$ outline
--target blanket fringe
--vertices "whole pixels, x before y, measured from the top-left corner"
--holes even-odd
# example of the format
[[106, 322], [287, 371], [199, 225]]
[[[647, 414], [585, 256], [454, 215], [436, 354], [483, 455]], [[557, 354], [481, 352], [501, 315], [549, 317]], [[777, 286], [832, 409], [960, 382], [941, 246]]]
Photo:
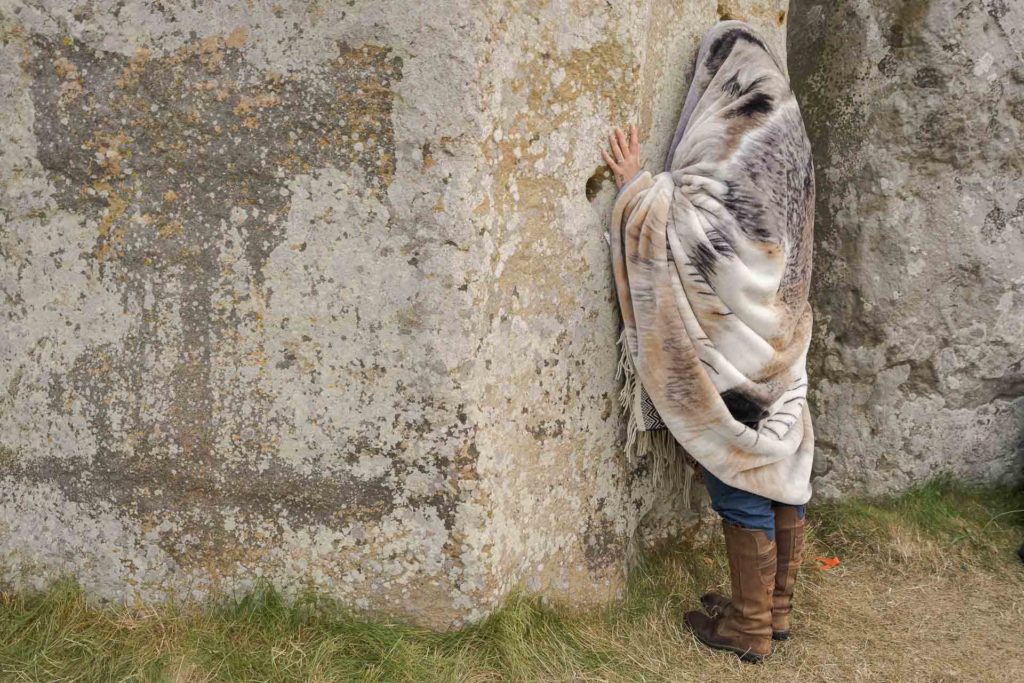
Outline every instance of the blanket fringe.
[[637, 377], [626, 337], [626, 332], [623, 328], [618, 340], [620, 355], [615, 378], [623, 382], [618, 398], [620, 409], [626, 418], [627, 426], [626, 455], [631, 466], [637, 465], [642, 458], [647, 458], [651, 469], [653, 485], [658, 488], [664, 485], [681, 489], [684, 507], [690, 509], [692, 484], [696, 470], [691, 456], [680, 447], [668, 429], [642, 430], [635, 406], [640, 405], [639, 396], [642, 385]]

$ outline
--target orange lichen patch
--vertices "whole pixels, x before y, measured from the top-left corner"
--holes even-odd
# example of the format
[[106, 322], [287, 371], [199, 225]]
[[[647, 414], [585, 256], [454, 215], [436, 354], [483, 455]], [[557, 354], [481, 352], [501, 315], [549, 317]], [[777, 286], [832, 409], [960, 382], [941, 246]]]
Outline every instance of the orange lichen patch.
[[107, 197], [107, 206], [101, 215], [97, 230], [98, 234], [103, 237], [108, 235], [115, 221], [119, 219], [125, 212], [128, 207], [128, 202], [118, 195], [115, 194]]
[[234, 29], [227, 37], [224, 41], [225, 48], [240, 49], [247, 39], [247, 28], [240, 26]]
[[234, 114], [241, 117], [250, 115], [255, 108], [265, 108], [279, 105], [281, 101], [279, 96], [273, 92], [263, 92], [253, 96], [239, 95], [236, 103], [233, 109]]
[[54, 69], [60, 79], [76, 79], [78, 74], [77, 68], [70, 60], [65, 57], [60, 57], [54, 61]]
[[759, 22], [766, 26], [781, 26], [786, 20], [786, 11], [778, 9], [778, 3], [751, 2], [747, 0], [722, 0], [718, 1], [717, 13], [720, 20], [740, 20], [755, 23]]
[[224, 40], [219, 36], [212, 36], [199, 41], [197, 53], [199, 57], [199, 61], [208, 72], [214, 72], [219, 71], [224, 59]]
[[66, 104], [74, 100], [82, 94], [83, 88], [78, 70], [74, 63], [66, 58], [62, 57], [54, 61], [54, 69], [58, 76], [62, 81], [60, 92], [60, 99], [62, 104]]
[[93, 139], [84, 143], [84, 148], [95, 150], [95, 161], [102, 171], [102, 175], [108, 178], [122, 175], [121, 162], [131, 154], [127, 147], [130, 140], [128, 136], [122, 132], [114, 133], [97, 133]]
[[139, 46], [131, 58], [129, 58], [129, 64], [134, 67], [140, 67], [145, 65], [149, 60], [151, 56], [151, 52], [146, 48]]
[[429, 142], [425, 142], [422, 147], [422, 157], [421, 172], [425, 172], [431, 168], [436, 163], [432, 154], [431, 146]]
[[110, 250], [110, 246], [109, 243], [101, 243], [94, 248], [92, 253], [94, 258], [97, 262], [101, 262], [105, 261], [107, 257]]
[[567, 59], [559, 64], [565, 71], [565, 76], [555, 90], [555, 96], [558, 101], [569, 101], [585, 93], [602, 99], [609, 108], [613, 118], [624, 118], [628, 116], [628, 106], [622, 99], [620, 95], [621, 84], [616, 80], [608, 77], [608, 71], [615, 68], [622, 69], [624, 75], [631, 74], [635, 76], [635, 66], [629, 63], [628, 52], [618, 40], [607, 40], [596, 44], [587, 50], [573, 50]]
[[126, 66], [116, 80], [115, 85], [119, 88], [124, 88], [131, 87], [137, 84], [139, 76], [143, 71], [150, 59], [151, 54], [150, 51], [144, 48], [139, 48], [129, 60]]
[[175, 237], [182, 234], [183, 230], [182, 224], [178, 221], [170, 221], [164, 223], [160, 228], [157, 233], [160, 238], [167, 239]]
[[490, 215], [491, 200], [489, 196], [484, 196], [480, 203], [473, 209], [473, 215], [479, 217], [484, 217]]

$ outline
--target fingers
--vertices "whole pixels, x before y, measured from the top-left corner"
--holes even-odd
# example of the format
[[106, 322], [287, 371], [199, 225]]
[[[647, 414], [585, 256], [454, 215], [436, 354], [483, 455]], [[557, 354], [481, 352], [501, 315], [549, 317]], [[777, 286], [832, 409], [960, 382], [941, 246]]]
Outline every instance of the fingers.
[[623, 152], [618, 143], [615, 133], [612, 133], [609, 137], [609, 144], [613, 158], [620, 163], [624, 158]]
[[620, 128], [616, 127], [613, 133], [609, 135], [609, 146], [611, 153], [601, 149], [601, 157], [612, 172], [617, 185], [621, 188], [627, 175], [631, 175], [639, 163], [640, 152], [639, 135], [635, 124], [630, 124], [628, 128], [628, 138]]
[[639, 158], [640, 145], [638, 132], [634, 124], [630, 124], [629, 129], [629, 150], [632, 155]]
[[620, 128], [616, 127], [614, 133], [616, 142], [620, 151], [618, 159], [625, 159], [625, 151], [629, 149], [627, 141], [623, 132]]
[[601, 152], [602, 157], [605, 162], [613, 172], [613, 173], [618, 174], [620, 169], [618, 165], [604, 149]]

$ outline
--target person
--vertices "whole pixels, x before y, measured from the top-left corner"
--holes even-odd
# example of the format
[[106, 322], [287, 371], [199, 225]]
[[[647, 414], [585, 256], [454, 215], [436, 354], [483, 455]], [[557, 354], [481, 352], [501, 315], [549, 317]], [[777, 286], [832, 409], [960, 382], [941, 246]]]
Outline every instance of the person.
[[[655, 175], [641, 169], [640, 139], [635, 125], [614, 130], [601, 153], [618, 186], [609, 233], [618, 302], [623, 321], [622, 364], [637, 383], [626, 387], [648, 399], [675, 441], [700, 465], [712, 505], [722, 519], [731, 583], [731, 597], [712, 592], [701, 597], [702, 609], [685, 613], [684, 621], [700, 642], [757, 663], [771, 654], [772, 641], [790, 638], [793, 595], [802, 554], [813, 450], [813, 432], [807, 401], [806, 355], [811, 333], [811, 310], [808, 302], [813, 234], [814, 181], [810, 147], [783, 61], [756, 29], [741, 21], [724, 21], [711, 28], [700, 45], [695, 73], [662, 172]], [[637, 409], [626, 408], [632, 434], [636, 429]]]

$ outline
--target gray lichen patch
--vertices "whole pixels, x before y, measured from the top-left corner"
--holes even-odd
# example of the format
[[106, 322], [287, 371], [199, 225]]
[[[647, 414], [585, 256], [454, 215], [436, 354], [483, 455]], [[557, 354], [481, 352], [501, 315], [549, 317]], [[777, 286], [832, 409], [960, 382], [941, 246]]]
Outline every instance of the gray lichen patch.
[[358, 169], [378, 195], [385, 190], [394, 174], [394, 144], [391, 124], [392, 86], [401, 76], [401, 60], [379, 47], [341, 48], [316, 76], [299, 77], [259, 71], [248, 65], [239, 52], [239, 37], [212, 37], [155, 60], [142, 50], [133, 59], [95, 51], [70, 39], [60, 42], [38, 37], [25, 67], [31, 75], [40, 163], [50, 172], [64, 207], [97, 217], [97, 242], [93, 254], [101, 266], [113, 259], [127, 259], [131, 266], [146, 266], [158, 274], [175, 267], [200, 273], [210, 269], [211, 234], [225, 225], [240, 225], [246, 252], [257, 278], [267, 256], [280, 242], [280, 223], [290, 201], [282, 179], [326, 165]]
[[[190, 531], [205, 539], [189, 546], [181, 561], [208, 563], [228, 541], [216, 510], [226, 507], [261, 515], [286, 515], [293, 525], [380, 517], [394, 508], [393, 494], [382, 475], [370, 481], [299, 473], [275, 458], [281, 426], [267, 410], [274, 397], [254, 382], [245, 413], [234, 411], [218, 387], [240, 327], [258, 323], [259, 314], [224, 300], [225, 293], [242, 292], [269, 301], [275, 293], [263, 287], [265, 262], [282, 241], [291, 200], [287, 179], [328, 165], [358, 174], [367, 190], [382, 197], [395, 173], [391, 88], [401, 78], [401, 61], [382, 47], [341, 48], [317, 74], [302, 78], [259, 71], [248, 65], [239, 51], [244, 33], [196, 42], [158, 59], [142, 51], [132, 58], [97, 51], [70, 39], [59, 41], [36, 36], [23, 63], [31, 88], [39, 162], [48, 173], [60, 208], [85, 216], [96, 237], [86, 267], [120, 291], [122, 307], [135, 321], [121, 344], [91, 348], [49, 381], [50, 408], [61, 413], [79, 405], [98, 447], [92, 460], [70, 462], [61, 453], [17, 467], [24, 477], [57, 483], [71, 500], [108, 500], [151, 519], [166, 511], [190, 511]], [[225, 246], [242, 250], [249, 265], [241, 274], [224, 271], [222, 253]], [[218, 418], [236, 413], [229, 447], [240, 456], [235, 458], [218, 446]]]
[[831, 497], [854, 491], [876, 493], [898, 490], [943, 472], [970, 481], [1013, 481], [1021, 476], [1024, 404], [1022, 285], [1020, 277], [1024, 239], [1018, 207], [1022, 192], [1020, 151], [1024, 121], [1013, 109], [1022, 96], [1021, 82], [1013, 77], [1021, 47], [1014, 31], [1024, 15], [1008, 3], [890, 2], [860, 0], [841, 4], [809, 1], [793, 3], [789, 36], [791, 72], [819, 167], [813, 299], [817, 322], [809, 360], [816, 417], [818, 492]]

